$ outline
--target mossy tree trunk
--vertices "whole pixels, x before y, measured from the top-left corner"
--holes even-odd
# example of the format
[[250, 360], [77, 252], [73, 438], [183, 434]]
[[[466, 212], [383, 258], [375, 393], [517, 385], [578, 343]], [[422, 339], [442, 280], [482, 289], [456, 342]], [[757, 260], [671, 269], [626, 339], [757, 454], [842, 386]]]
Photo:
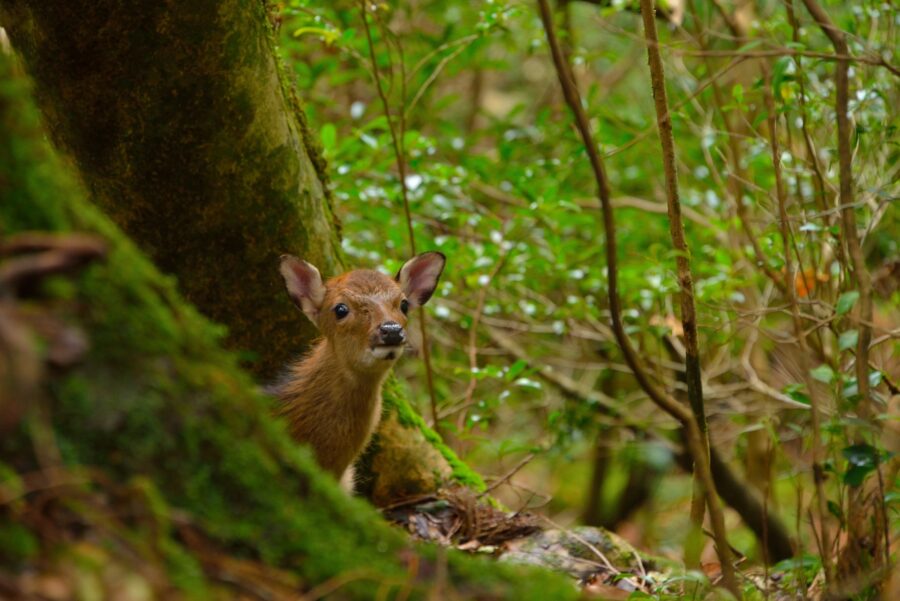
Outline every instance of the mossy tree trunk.
[[[47, 371], [34, 398], [20, 399], [31, 413], [0, 437], [0, 586], [7, 587], [22, 572], [62, 565], [61, 574], [100, 572], [104, 560], [127, 564], [136, 576], [147, 575], [151, 561], [164, 571], [137, 583], [167, 598], [244, 598], [243, 582], [296, 593], [324, 582], [334, 583], [340, 599], [371, 599], [374, 590], [411, 598], [432, 598], [437, 585], [448, 598], [568, 599], [577, 596], [569, 582], [555, 574], [497, 564], [409, 543], [403, 535], [384, 524], [368, 505], [342, 493], [333, 480], [322, 475], [308, 452], [294, 445], [249, 376], [239, 368], [236, 355], [220, 347], [221, 332], [182, 298], [170, 278], [164, 276], [98, 208], [86, 201], [84, 191], [47, 144], [24, 77], [12, 67], [10, 58], [0, 51], [0, 207], [3, 236], [25, 231], [90, 233], [106, 239], [108, 258], [73, 279], [54, 278], [22, 295], [4, 289], [0, 305], [4, 317], [23, 324], [37, 349], [47, 353], [46, 328], [29, 329], [23, 316], [43, 313], [84, 333], [89, 343], [79, 365]], [[48, 423], [54, 435], [43, 442], [59, 448], [54, 465], [43, 463], [35, 452], [35, 422]], [[57, 520], [73, 517], [74, 529], [52, 529]], [[0, 353], [0, 374], [10, 375], [7, 355]], [[446, 574], [446, 582], [435, 585], [434, 571]], [[191, 531], [209, 541], [198, 548]], [[99, 581], [92, 580], [90, 590], [102, 595]], [[60, 471], [77, 477], [56, 480]], [[0, 351], [10, 340], [0, 335]]]
[[[228, 345], [250, 357], [253, 370], [265, 379], [302, 351], [316, 333], [289, 302], [276, 268], [279, 255], [288, 252], [303, 256], [328, 276], [342, 270], [337, 224], [331, 210], [324, 162], [319, 154], [296, 95], [278, 59], [266, 5], [262, 0], [193, 0], [189, 2], [126, 2], [122, 0], [0, 0], [0, 20], [35, 81], [37, 99], [54, 142], [71, 154], [95, 202], [151, 257], [157, 267], [177, 277], [180, 291], [207, 316], [229, 328]], [[400, 394], [386, 397], [387, 414], [366, 464], [374, 477], [365, 488], [378, 503], [436, 488], [452, 473], [471, 483], [479, 483], [414, 415]]]
[[228, 326], [231, 347], [257, 355], [254, 372], [270, 375], [314, 335], [310, 325], [291, 310], [276, 269], [280, 253], [297, 253], [330, 274], [340, 269], [339, 246], [329, 205], [323, 162], [316, 152], [295, 95], [280, 70], [262, 0], [193, 0], [189, 2], [130, 2], [122, 0], [2, 0], [0, 19], [36, 84], [36, 96], [53, 140], [73, 157], [94, 201], [166, 272], [176, 276], [181, 290], [207, 316]]

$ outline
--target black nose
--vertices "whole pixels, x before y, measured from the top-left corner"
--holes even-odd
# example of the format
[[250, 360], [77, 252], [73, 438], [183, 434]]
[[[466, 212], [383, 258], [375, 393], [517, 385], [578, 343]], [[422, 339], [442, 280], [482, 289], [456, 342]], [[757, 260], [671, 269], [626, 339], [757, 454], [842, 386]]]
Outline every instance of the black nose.
[[395, 322], [384, 322], [379, 328], [382, 344], [389, 345], [398, 345], [405, 342], [405, 334], [401, 325]]

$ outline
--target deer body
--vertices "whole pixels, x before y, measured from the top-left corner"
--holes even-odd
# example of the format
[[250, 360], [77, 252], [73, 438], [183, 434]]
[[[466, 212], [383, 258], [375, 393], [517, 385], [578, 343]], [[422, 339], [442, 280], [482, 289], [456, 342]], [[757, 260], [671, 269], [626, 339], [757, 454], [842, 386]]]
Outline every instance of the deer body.
[[408, 261], [394, 279], [375, 271], [367, 270], [352, 271], [323, 283], [316, 267], [290, 256], [282, 257], [281, 272], [292, 300], [319, 329], [322, 335], [308, 354], [289, 367], [284, 379], [272, 389], [282, 403], [280, 412], [288, 421], [290, 432], [297, 441], [310, 445], [320, 466], [342, 480], [345, 486], [352, 487], [352, 464], [365, 448], [380, 419], [382, 384], [390, 369], [403, 352], [408, 309], [425, 303], [433, 293], [444, 264], [444, 257], [439, 253], [424, 253]]
[[290, 367], [288, 377], [278, 391], [283, 402], [281, 412], [288, 420], [290, 431], [296, 440], [310, 444], [321, 467], [339, 478], [365, 447], [380, 418], [381, 412], [381, 386], [388, 369], [381, 374], [359, 374], [341, 364], [333, 349], [324, 339], [319, 341], [305, 358]]

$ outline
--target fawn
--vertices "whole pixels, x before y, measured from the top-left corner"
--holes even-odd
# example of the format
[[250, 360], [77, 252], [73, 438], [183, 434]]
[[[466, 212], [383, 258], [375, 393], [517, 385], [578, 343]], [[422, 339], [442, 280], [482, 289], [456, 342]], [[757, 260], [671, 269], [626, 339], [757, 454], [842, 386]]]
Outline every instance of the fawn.
[[365, 448], [381, 416], [381, 388], [388, 371], [403, 352], [406, 341], [405, 329], [409, 309], [425, 304], [434, 292], [445, 263], [445, 256], [438, 252], [426, 252], [406, 261], [394, 279], [374, 270], [354, 270], [324, 282], [318, 270], [311, 264], [289, 255], [281, 256], [280, 271], [291, 299], [323, 334], [306, 356], [288, 368], [286, 377], [271, 390], [282, 402], [280, 413], [287, 418], [292, 435], [298, 442], [310, 444], [320, 466], [335, 475], [348, 491], [353, 487], [353, 463]]

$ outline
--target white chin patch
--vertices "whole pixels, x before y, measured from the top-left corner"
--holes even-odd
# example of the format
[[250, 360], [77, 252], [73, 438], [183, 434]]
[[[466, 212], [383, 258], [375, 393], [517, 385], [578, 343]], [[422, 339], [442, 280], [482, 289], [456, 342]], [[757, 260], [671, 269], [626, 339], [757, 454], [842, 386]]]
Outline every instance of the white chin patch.
[[398, 358], [402, 354], [403, 348], [400, 344], [396, 346], [377, 346], [371, 349], [372, 356], [376, 359], [385, 360], [393, 360]]

